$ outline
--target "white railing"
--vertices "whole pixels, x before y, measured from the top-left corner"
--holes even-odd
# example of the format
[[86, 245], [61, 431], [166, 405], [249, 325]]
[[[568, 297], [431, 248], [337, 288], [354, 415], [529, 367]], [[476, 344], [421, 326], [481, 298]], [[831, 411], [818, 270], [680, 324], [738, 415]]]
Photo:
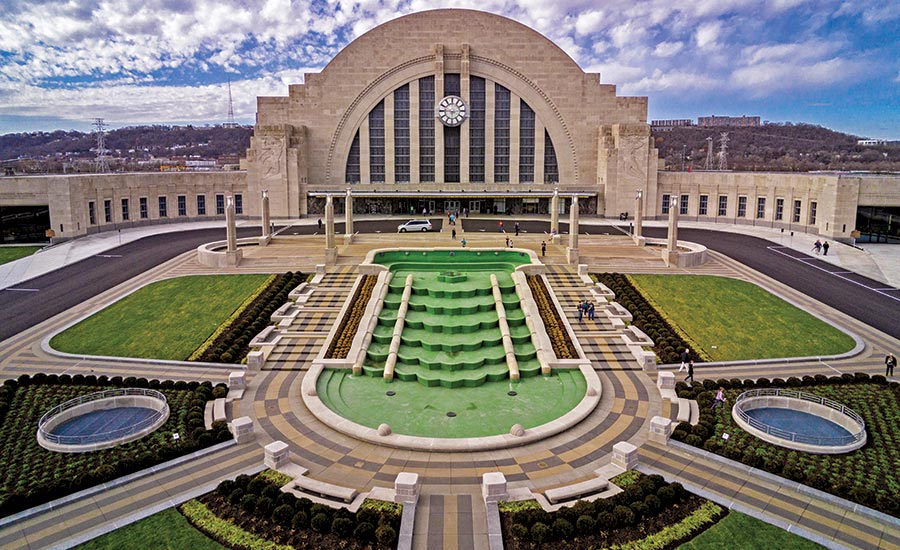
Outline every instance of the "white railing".
[[[136, 433], [153, 425], [162, 417], [168, 414], [169, 409], [166, 398], [163, 394], [155, 390], [135, 388], [119, 388], [88, 394], [65, 402], [52, 408], [41, 417], [38, 430], [42, 437], [50, 442], [63, 445], [82, 445], [105, 441], [110, 441]], [[45, 430], [44, 426], [54, 418], [65, 411], [84, 404], [99, 400], [126, 396], [140, 396], [153, 398], [159, 402], [158, 408], [154, 409], [154, 414], [135, 424], [106, 432], [74, 436], [70, 436], [54, 434]]]
[[[845, 446], [859, 441], [865, 437], [865, 422], [859, 414], [842, 404], [826, 398], [798, 390], [771, 388], [765, 388], [746, 391], [739, 395], [735, 402], [735, 410], [741, 419], [753, 428], [781, 439], [799, 443], [821, 446]], [[759, 397], [780, 397], [800, 400], [819, 404], [840, 412], [855, 421], [860, 429], [854, 434], [838, 437], [825, 437], [811, 436], [780, 429], [750, 417], [740, 405], [741, 401]]]

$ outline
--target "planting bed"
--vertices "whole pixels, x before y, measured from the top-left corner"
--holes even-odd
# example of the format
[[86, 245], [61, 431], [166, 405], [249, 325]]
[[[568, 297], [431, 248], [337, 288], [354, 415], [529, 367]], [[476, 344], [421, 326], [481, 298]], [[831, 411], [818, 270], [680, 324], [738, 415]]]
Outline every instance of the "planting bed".
[[[207, 400], [225, 390], [224, 386], [213, 388], [208, 382], [203, 384], [115, 377], [111, 380], [106, 377], [37, 374], [33, 376], [24, 375], [17, 380], [7, 380], [0, 388], [0, 480], [0, 516], [4, 516], [192, 452], [231, 437], [224, 423], [217, 423], [212, 432], [203, 428], [203, 408]], [[40, 418], [51, 407], [78, 396], [110, 388], [110, 387], [148, 387], [164, 394], [170, 408], [169, 418], [159, 429], [144, 438], [117, 447], [86, 453], [57, 453], [42, 448], [38, 443], [36, 435]], [[180, 433], [179, 440], [173, 440], [172, 433]]]
[[[692, 389], [681, 383], [675, 385], [680, 397], [697, 398], [701, 410], [700, 422], [695, 426], [683, 423], [676, 427], [673, 438], [704, 449], [856, 502], [900, 518], [900, 474], [895, 466], [900, 462], [900, 384], [887, 382], [883, 376], [858, 373], [831, 377], [824, 376], [754, 381], [706, 380]], [[866, 423], [868, 442], [863, 448], [843, 455], [819, 455], [790, 450], [762, 441], [740, 428], [733, 420], [730, 406], [739, 394], [748, 389], [769, 386], [797, 389], [842, 403], [857, 412]], [[710, 411], [715, 389], [720, 386], [725, 387], [729, 406]], [[721, 439], [724, 432], [729, 434], [729, 440]]]

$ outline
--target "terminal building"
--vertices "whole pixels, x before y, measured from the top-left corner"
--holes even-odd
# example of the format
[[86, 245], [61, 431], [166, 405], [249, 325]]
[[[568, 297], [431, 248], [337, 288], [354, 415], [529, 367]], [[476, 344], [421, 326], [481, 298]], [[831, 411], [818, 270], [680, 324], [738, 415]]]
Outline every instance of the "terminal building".
[[[449, 9], [415, 13], [385, 23], [352, 41], [319, 72], [306, 75], [303, 82], [289, 86], [284, 96], [258, 98], [257, 119], [251, 143], [238, 171], [0, 177], [0, 215], [4, 242], [16, 241], [46, 225], [55, 240], [138, 225], [213, 219], [222, 215], [223, 198], [233, 195], [241, 217], [259, 218], [262, 191], [267, 190], [273, 219], [290, 219], [322, 215], [327, 195], [333, 195], [339, 212], [349, 188], [355, 213], [401, 214], [468, 210], [472, 214], [510, 215], [549, 214], [553, 192], [561, 194], [560, 209], [564, 214], [576, 195], [581, 214], [618, 219], [622, 212], [634, 216], [636, 190], [643, 190], [645, 219], [663, 218], [674, 205], [688, 219], [733, 224], [753, 224], [813, 233], [835, 240], [853, 240], [863, 217], [869, 229], [899, 236], [900, 176], [707, 172], [662, 172], [650, 133], [646, 97], [623, 97], [597, 73], [585, 73], [562, 49], [529, 27], [500, 16], [471, 10]], [[27, 231], [15, 219], [30, 219]]]

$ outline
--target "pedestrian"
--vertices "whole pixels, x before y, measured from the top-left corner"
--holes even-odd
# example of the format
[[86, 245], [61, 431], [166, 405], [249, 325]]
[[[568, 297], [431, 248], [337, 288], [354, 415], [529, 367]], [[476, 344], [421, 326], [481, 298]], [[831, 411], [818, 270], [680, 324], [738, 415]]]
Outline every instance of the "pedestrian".
[[506, 235], [505, 242], [505, 247], [509, 248], [510, 246], [510, 238], [507, 236]]
[[714, 402], [712, 405], [711, 410], [715, 410], [719, 404], [723, 404], [726, 400], [724, 393], [724, 388], [720, 387], [717, 392]]
[[514, 227], [516, 236], [520, 236], [519, 235], [520, 226], [518, 221], [516, 221]]
[[456, 217], [455, 215], [451, 213], [449, 217], [450, 223], [450, 224], [455, 226], [456, 224]]
[[543, 241], [541, 243], [541, 253], [542, 257], [545, 256], [546, 252], [546, 243], [547, 242]]
[[321, 233], [322, 227], [322, 221], [320, 217], [317, 221], [318, 231], [320, 231]]
[[577, 315], [578, 321], [582, 321], [583, 311], [583, 302], [579, 301], [577, 305]]
[[453, 228], [451, 234], [452, 239], [455, 240], [456, 238], [456, 230], [457, 229]]
[[828, 250], [830, 246], [828, 242], [826, 241], [822, 243], [823, 255], [827, 255], [828, 254]]
[[467, 243], [467, 241], [463, 238], [461, 241], [462, 248], [465, 248]]
[[893, 353], [889, 352], [885, 359], [886, 371], [886, 376], [893, 376], [893, 370], [896, 365], [897, 361]]
[[501, 221], [498, 222], [498, 231], [500, 232], [504, 232], [503, 223], [502, 219]]
[[688, 361], [687, 371], [687, 375], [684, 379], [685, 383], [689, 378], [691, 381], [690, 386], [691, 384], [691, 387], [694, 381], [694, 365], [693, 360]]
[[681, 358], [681, 363], [678, 372], [681, 372], [687, 368], [688, 363], [690, 359], [690, 348], [686, 348], [682, 353]]
[[513, 248], [514, 246], [514, 245], [513, 241], [507, 238], [509, 248]]
[[821, 241], [817, 239], [814, 244], [812, 250], [816, 253], [814, 254], [819, 255], [822, 247], [822, 245]]
[[594, 320], [595, 316], [595, 307], [593, 303], [594, 302], [588, 302], [588, 307], [587, 311], [589, 320]]

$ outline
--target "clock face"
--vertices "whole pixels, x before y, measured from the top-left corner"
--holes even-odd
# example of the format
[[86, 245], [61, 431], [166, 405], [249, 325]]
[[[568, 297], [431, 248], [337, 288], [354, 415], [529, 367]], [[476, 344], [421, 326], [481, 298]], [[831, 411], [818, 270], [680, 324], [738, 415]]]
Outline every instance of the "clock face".
[[452, 127], [459, 126], [465, 120], [468, 115], [468, 108], [464, 101], [459, 96], [445, 96], [438, 104], [436, 108], [436, 116], [444, 125]]

